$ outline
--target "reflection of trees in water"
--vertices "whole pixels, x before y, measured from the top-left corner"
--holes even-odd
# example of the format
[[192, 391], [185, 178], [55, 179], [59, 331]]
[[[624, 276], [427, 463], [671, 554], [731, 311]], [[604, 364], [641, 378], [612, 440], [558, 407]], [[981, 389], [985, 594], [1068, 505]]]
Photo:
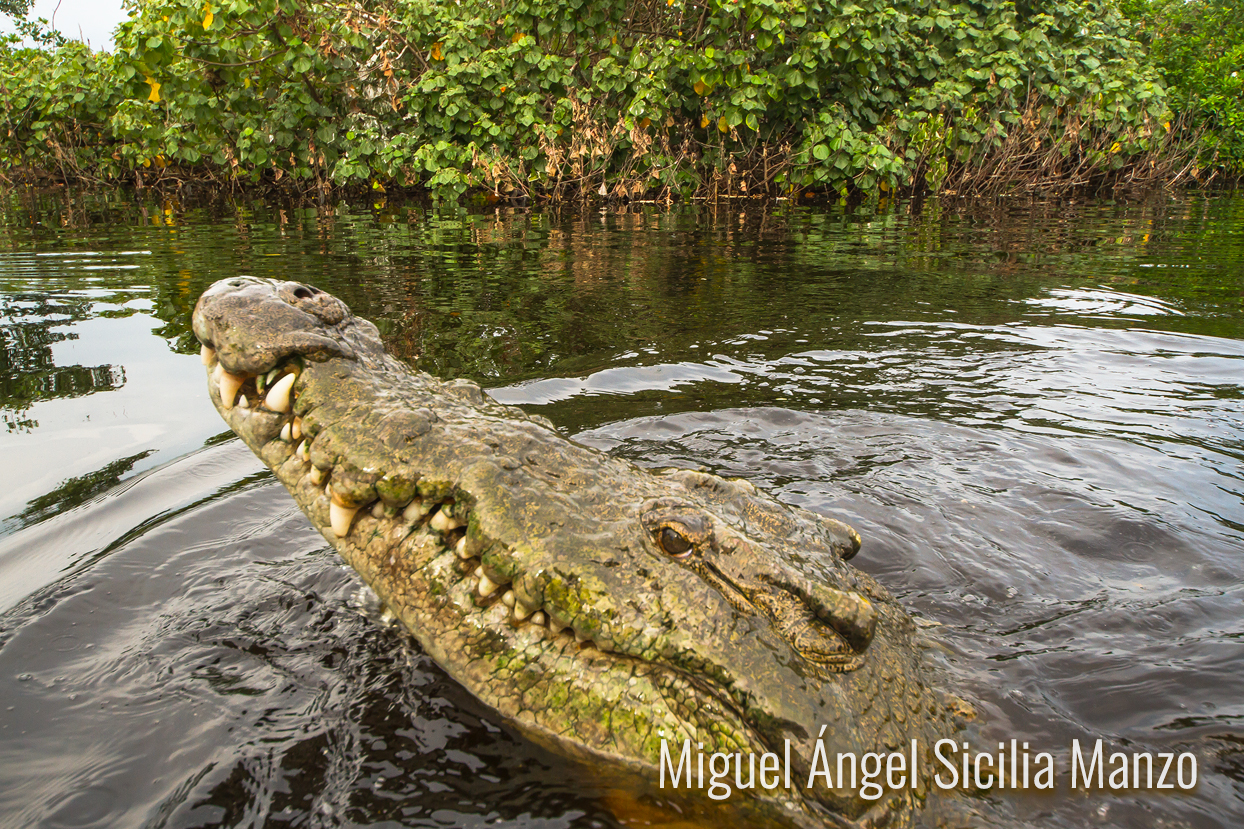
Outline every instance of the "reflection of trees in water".
[[[1138, 202], [934, 202], [876, 213], [769, 206], [769, 210], [701, 207], [654, 210], [639, 206], [599, 213], [501, 211], [493, 215], [461, 214], [451, 221], [414, 213], [373, 218], [363, 211], [333, 217], [352, 241], [332, 240], [340, 257], [360, 256], [360, 266], [345, 279], [328, 273], [317, 284], [344, 297], [358, 313], [378, 323], [393, 352], [439, 377], [468, 376], [493, 385], [553, 374], [581, 374], [604, 367], [618, 355], [644, 348], [655, 362], [704, 359], [696, 348], [771, 329], [834, 332], [838, 344], [869, 350], [875, 341], [860, 326], [900, 308], [954, 309], [961, 319], [991, 325], [1023, 320], [1053, 287], [1106, 286], [1131, 294], [1176, 298], [1184, 310], [1239, 302], [1244, 247], [1238, 229], [1244, 200], [1167, 199]], [[1163, 328], [1229, 335], [1234, 316], [1219, 326], [1214, 315], [1164, 316]], [[1132, 326], [1134, 318], [1123, 312], [1109, 325]], [[1077, 321], [1072, 308], [1059, 312], [1071, 324]], [[291, 226], [284, 231], [293, 236], [308, 229]], [[1092, 325], [1106, 324], [1095, 311]]]
[[93, 301], [86, 298], [71, 298], [24, 293], [0, 296], [0, 366], [0, 415], [9, 431], [30, 431], [39, 424], [25, 414], [34, 402], [58, 398], [75, 397], [122, 387], [125, 381], [124, 367], [110, 365], [88, 366], [55, 366], [51, 347], [56, 343], [78, 338], [72, 331], [57, 330], [98, 315], [92, 310]]
[[84, 475], [68, 478], [53, 490], [30, 501], [24, 510], [11, 519], [16, 525], [15, 529], [31, 525], [82, 504], [114, 486], [140, 461], [156, 450], [150, 449], [110, 462], [102, 468]]
[[[0, 248], [67, 251], [60, 227], [126, 227], [124, 234], [90, 239], [101, 264], [126, 262], [136, 270], [92, 270], [88, 281], [71, 266], [56, 271], [61, 285], [124, 292], [140, 290], [163, 326], [155, 332], [182, 354], [198, 350], [187, 319], [200, 292], [217, 279], [241, 273], [309, 282], [340, 296], [360, 315], [377, 323], [394, 352], [440, 377], [469, 376], [493, 386], [542, 376], [586, 374], [638, 349], [652, 354], [648, 362], [704, 359], [696, 348], [767, 330], [850, 331], [868, 320], [884, 318], [895, 307], [958, 310], [965, 319], [994, 324], [1022, 319], [1052, 286], [1096, 285], [1188, 303], [1183, 311], [1209, 305], [1213, 314], [1162, 320], [1166, 328], [1197, 327], [1231, 337], [1244, 288], [1244, 236], [1239, 233], [1244, 200], [1195, 196], [1138, 201], [1016, 200], [898, 203], [878, 211], [797, 207], [789, 203], [611, 207], [604, 211], [426, 210], [416, 204], [374, 202], [376, 208], [259, 203], [143, 203], [122, 193], [40, 200], [0, 215]], [[145, 256], [123, 259], [117, 248], [144, 250]], [[1224, 302], [1236, 311], [1216, 317]]]

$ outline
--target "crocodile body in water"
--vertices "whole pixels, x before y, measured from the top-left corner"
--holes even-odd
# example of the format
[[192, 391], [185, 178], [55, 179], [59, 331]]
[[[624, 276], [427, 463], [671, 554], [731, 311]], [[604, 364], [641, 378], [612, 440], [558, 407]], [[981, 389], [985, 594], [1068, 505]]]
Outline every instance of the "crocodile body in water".
[[[341, 300], [308, 285], [240, 277], [216, 283], [199, 299], [192, 322], [209, 372], [210, 396], [223, 417], [291, 492], [304, 512], [440, 665], [475, 696], [538, 740], [585, 760], [616, 762], [655, 781], [659, 774], [663, 739], [674, 764], [687, 739], [695, 753], [789, 757], [792, 788], [750, 789], [739, 806], [764, 824], [809, 826], [912, 823], [929, 790], [931, 747], [956, 731], [954, 702], [930, 686], [912, 620], [881, 586], [846, 562], [859, 549], [859, 535], [843, 523], [784, 505], [745, 482], [687, 470], [650, 471], [567, 440], [547, 420], [492, 401], [472, 382], [444, 382], [410, 369], [385, 353], [374, 325], [353, 315]], [[910, 753], [916, 740], [917, 781], [866, 798], [837, 778], [837, 754]], [[821, 774], [808, 786], [818, 739], [824, 742], [834, 786]]]

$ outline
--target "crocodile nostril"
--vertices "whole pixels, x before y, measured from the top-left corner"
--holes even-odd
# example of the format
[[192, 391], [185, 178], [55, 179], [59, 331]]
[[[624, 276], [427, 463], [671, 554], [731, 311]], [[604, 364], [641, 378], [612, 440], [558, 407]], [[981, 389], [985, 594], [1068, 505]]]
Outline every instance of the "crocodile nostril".
[[860, 536], [852, 527], [835, 519], [822, 517], [822, 525], [829, 531], [831, 546], [843, 561], [852, 559], [859, 551], [862, 543]]
[[293, 290], [293, 296], [299, 299], [310, 299], [317, 291], [306, 286], [300, 286]]

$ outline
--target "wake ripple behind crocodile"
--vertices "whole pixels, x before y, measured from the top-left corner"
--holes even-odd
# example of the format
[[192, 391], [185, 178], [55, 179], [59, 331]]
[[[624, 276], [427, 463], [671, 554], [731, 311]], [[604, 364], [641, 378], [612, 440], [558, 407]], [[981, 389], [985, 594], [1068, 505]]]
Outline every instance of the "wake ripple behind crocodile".
[[[289, 489], [307, 516], [443, 668], [474, 695], [541, 741], [592, 763], [615, 762], [656, 780], [663, 737], [675, 761], [686, 739], [697, 753], [783, 754], [789, 740], [792, 789], [754, 790], [737, 805], [764, 823], [810, 826], [912, 822], [928, 790], [930, 750], [936, 740], [954, 734], [953, 706], [929, 685], [911, 619], [879, 584], [846, 563], [861, 545], [858, 534], [843, 523], [784, 505], [745, 482], [682, 469], [654, 473], [563, 438], [546, 419], [498, 404], [469, 382], [444, 382], [410, 369], [385, 353], [374, 325], [353, 315], [341, 300], [307, 285], [241, 277], [217, 282], [199, 299], [192, 321], [210, 377], [210, 395], [222, 416]], [[838, 753], [903, 752], [917, 739], [922, 771], [916, 790], [906, 786], [869, 801], [850, 788], [826, 786], [824, 776], [805, 788], [819, 734], [832, 766]]]

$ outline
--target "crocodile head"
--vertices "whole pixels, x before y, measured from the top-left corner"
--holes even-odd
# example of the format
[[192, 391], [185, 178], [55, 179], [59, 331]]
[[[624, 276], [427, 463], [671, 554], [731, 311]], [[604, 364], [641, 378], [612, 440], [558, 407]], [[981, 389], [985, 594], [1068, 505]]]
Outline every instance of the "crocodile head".
[[473, 694], [536, 738], [590, 761], [612, 760], [655, 779], [664, 741], [675, 762], [686, 739], [696, 753], [790, 753], [792, 789], [749, 790], [749, 808], [793, 824], [821, 824], [882, 810], [910, 814], [926, 788], [895, 790], [874, 802], [843, 786], [806, 785], [819, 737], [832, 764], [837, 753], [908, 751], [915, 738], [925, 762], [933, 741], [954, 731], [946, 699], [928, 686], [911, 620], [882, 587], [846, 562], [860, 547], [859, 535], [843, 523], [784, 505], [745, 482], [684, 469], [652, 472], [568, 440], [545, 419], [493, 402], [472, 382], [441, 382], [398, 363], [384, 351], [374, 325], [353, 315], [341, 301], [308, 285], [240, 277], [216, 283], [199, 300], [192, 319], [208, 372], [211, 399], [230, 426], [269, 465], [312, 521], [440, 665]]

